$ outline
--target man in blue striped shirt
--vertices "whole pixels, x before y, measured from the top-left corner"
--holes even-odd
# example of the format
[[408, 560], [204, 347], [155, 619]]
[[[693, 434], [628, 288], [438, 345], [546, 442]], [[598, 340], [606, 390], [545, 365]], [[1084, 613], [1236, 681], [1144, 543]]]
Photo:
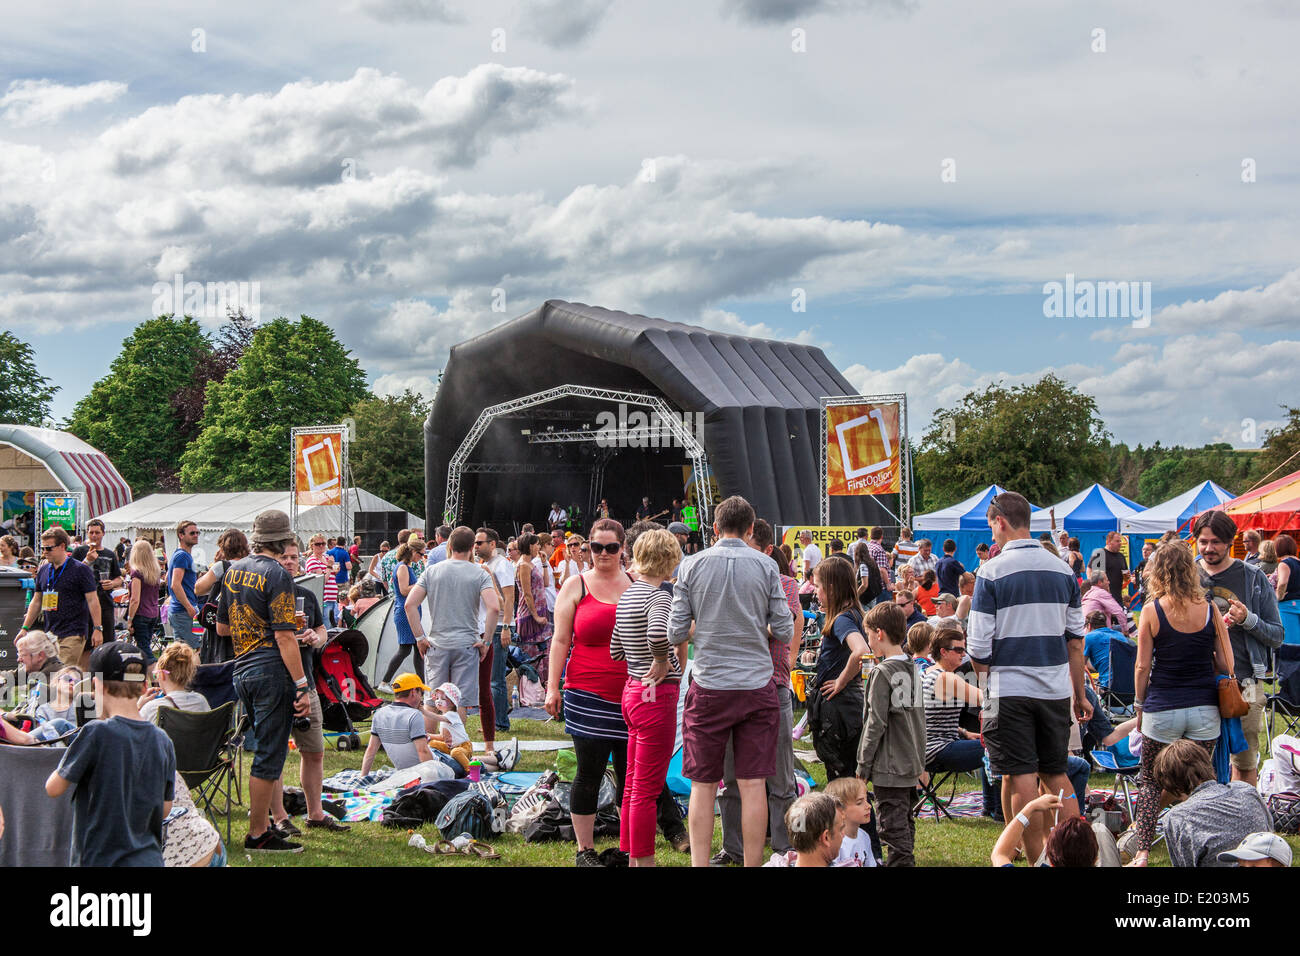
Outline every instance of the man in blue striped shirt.
[[[1003, 775], [1003, 805], [1016, 814], [1038, 795], [1038, 780], [1052, 792], [1062, 791], [1066, 813], [1080, 813], [1066, 772], [1072, 701], [1075, 714], [1086, 724], [1092, 710], [1084, 691], [1083, 621], [1079, 586], [1070, 568], [1030, 537], [1030, 505], [1022, 495], [1006, 492], [992, 498], [986, 515], [994, 539], [1001, 549], [996, 559], [982, 564], [977, 574], [968, 625], [967, 649], [978, 674], [988, 676], [981, 730], [993, 773]], [[1028, 859], [1035, 862], [1043, 849], [1047, 829], [1036, 818], [1025, 823], [1025, 846]]]

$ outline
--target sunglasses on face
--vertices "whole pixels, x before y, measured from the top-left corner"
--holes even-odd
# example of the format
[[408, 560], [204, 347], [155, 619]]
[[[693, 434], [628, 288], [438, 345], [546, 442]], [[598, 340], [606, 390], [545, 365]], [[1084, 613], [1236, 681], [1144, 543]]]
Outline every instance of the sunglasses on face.
[[592, 553], [597, 554], [604, 553], [610, 555], [614, 555], [620, 552], [622, 547], [619, 543], [615, 542], [604, 544], [594, 543], [590, 546]]
[[952, 645], [946, 649], [960, 654], [964, 654], [966, 649], [964, 645]]
[[487, 540], [475, 540], [474, 543], [477, 546], [482, 546], [487, 544]]
[[47, 546], [43, 545], [39, 548], [42, 552], [51, 551], [58, 547], [57, 545], [53, 546]]

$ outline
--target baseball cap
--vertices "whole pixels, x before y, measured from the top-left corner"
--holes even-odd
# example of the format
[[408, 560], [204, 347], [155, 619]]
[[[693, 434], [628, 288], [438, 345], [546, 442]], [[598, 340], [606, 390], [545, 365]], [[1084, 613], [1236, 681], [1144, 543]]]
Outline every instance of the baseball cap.
[[668, 531], [673, 534], [682, 534], [689, 535], [690, 533], [690, 528], [681, 522], [671, 522], [667, 527]]
[[144, 682], [147, 668], [147, 663], [143, 653], [136, 644], [126, 641], [114, 641], [103, 644], [92, 652], [89, 663], [91, 673], [99, 676], [105, 681], [135, 681]]
[[1256, 861], [1270, 858], [1290, 868], [1292, 860], [1292, 850], [1283, 838], [1272, 832], [1256, 832], [1248, 835], [1234, 850], [1218, 853], [1218, 861], [1230, 863], [1244, 861]]
[[428, 692], [430, 688], [422, 682], [418, 676], [413, 673], [403, 673], [393, 680], [390, 686], [395, 694], [404, 693], [417, 689]]
[[955, 606], [959, 603], [959, 599], [950, 592], [941, 592], [935, 599], [935, 603], [950, 603]]
[[436, 689], [445, 695], [451, 702], [453, 706], [458, 709], [461, 701], [461, 692], [457, 685], [451, 682], [445, 682]]

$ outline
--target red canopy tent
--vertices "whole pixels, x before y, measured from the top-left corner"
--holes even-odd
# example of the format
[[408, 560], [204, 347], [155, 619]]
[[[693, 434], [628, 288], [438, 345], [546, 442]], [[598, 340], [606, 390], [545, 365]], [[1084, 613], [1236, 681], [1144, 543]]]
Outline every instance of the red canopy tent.
[[1222, 510], [1233, 519], [1239, 530], [1255, 529], [1266, 532], [1300, 531], [1300, 470], [1217, 506], [1216, 510]]

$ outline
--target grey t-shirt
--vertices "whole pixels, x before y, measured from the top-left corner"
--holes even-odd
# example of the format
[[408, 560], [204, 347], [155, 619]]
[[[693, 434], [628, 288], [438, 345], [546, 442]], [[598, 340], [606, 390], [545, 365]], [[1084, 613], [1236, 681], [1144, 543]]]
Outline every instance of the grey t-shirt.
[[1218, 853], [1235, 848], [1249, 833], [1272, 830], [1272, 821], [1263, 799], [1254, 787], [1242, 781], [1234, 781], [1226, 785], [1211, 781], [1198, 786], [1185, 801], [1171, 808], [1165, 819], [1165, 831], [1171, 864], [1176, 867], [1223, 867], [1231, 864], [1218, 861]]
[[395, 768], [399, 770], [416, 765], [420, 760], [414, 744], [416, 740], [428, 738], [423, 717], [420, 711], [406, 704], [396, 702], [382, 707], [374, 713], [371, 729], [380, 741], [385, 752]]
[[478, 614], [482, 591], [493, 589], [491, 579], [483, 567], [464, 560], [445, 560], [427, 567], [417, 583], [425, 590], [430, 624], [429, 638], [435, 647], [445, 650], [470, 648], [480, 637]]

